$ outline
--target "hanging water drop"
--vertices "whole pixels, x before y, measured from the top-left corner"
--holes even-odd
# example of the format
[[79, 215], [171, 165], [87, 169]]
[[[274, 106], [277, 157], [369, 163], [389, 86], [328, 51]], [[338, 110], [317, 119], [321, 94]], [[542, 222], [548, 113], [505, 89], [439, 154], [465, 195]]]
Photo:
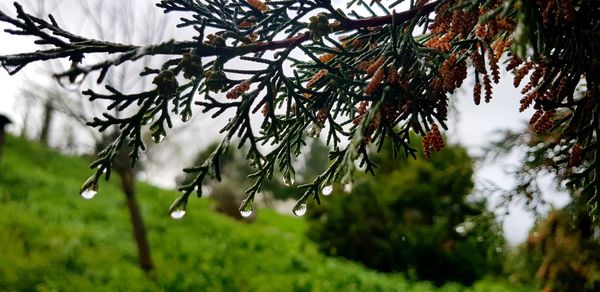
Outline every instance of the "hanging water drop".
[[299, 203], [301, 204], [296, 204], [292, 210], [294, 215], [298, 216], [302, 216], [306, 213], [307, 209], [307, 205], [304, 203]]
[[177, 220], [183, 218], [186, 213], [186, 211], [182, 209], [177, 209], [179, 210], [173, 210], [170, 215], [171, 217], [172, 218]]
[[98, 191], [98, 187], [97, 178], [94, 174], [94, 176], [89, 177], [84, 183], [80, 189], [80, 194], [83, 198], [88, 200], [93, 198], [97, 193]]
[[243, 201], [242, 204], [239, 209], [240, 213], [240, 214], [243, 218], [247, 218], [251, 216], [253, 212], [253, 201], [252, 197], [250, 197], [247, 199]]
[[23, 68], [22, 66], [18, 65], [9, 65], [4, 59], [1, 64], [2, 67], [11, 75], [15, 74], [16, 73]]
[[283, 180], [284, 185], [286, 186], [290, 186], [294, 184], [295, 180], [293, 176], [294, 175], [289, 174], [288, 175], [284, 175]]
[[322, 193], [324, 196], [328, 196], [332, 193], [333, 189], [333, 186], [331, 185], [327, 185], [322, 188]]
[[192, 115], [191, 111], [185, 110], [184, 110], [181, 116], [182, 123], [183, 122], [189, 122], [187, 121], [191, 120]]
[[252, 210], [241, 210], [240, 213], [242, 217], [247, 218], [251, 216], [253, 212]]
[[97, 191], [91, 189], [87, 189], [82, 192], [81, 191], [81, 196], [85, 199], [92, 199], [97, 193]]
[[352, 192], [353, 186], [351, 182], [350, 182], [343, 184], [343, 188], [344, 192], [348, 193]]
[[159, 132], [153, 135], [153, 139], [155, 143], [160, 143], [166, 136], [163, 132]]
[[307, 136], [311, 138], [318, 138], [322, 129], [323, 128], [319, 125], [315, 123], [312, 123], [310, 127], [307, 130]]
[[87, 75], [82, 72], [78, 72], [80, 73], [73, 73], [70, 75], [65, 75], [58, 77], [57, 78], [59, 85], [65, 89], [69, 91], [78, 91], [83, 83]]
[[142, 119], [142, 123], [143, 125], [147, 125], [154, 122], [154, 116], [149, 114], [146, 114]]
[[252, 167], [258, 168], [262, 167], [263, 164], [264, 166], [265, 161], [262, 157], [258, 156], [258, 157], [253, 153], [251, 154], [249, 154], [247, 158], [248, 158], [249, 165]]

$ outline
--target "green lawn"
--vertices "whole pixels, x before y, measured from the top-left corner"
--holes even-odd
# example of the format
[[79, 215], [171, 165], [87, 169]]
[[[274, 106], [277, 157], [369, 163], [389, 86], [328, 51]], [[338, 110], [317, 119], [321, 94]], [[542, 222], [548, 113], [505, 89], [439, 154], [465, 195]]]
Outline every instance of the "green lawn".
[[523, 288], [509, 286], [501, 281], [485, 280], [468, 289], [453, 284], [437, 289], [427, 282], [411, 283], [398, 274], [392, 275], [377, 273], [351, 262], [322, 255], [304, 236], [305, 222], [300, 218], [279, 215], [269, 210], [259, 210], [257, 221], [251, 224], [236, 221], [214, 212], [208, 199], [193, 199], [188, 206], [188, 213], [184, 219], [176, 221], [167, 216], [166, 209], [177, 195], [175, 191], [161, 190], [142, 183], [138, 184], [139, 199], [149, 232], [149, 237], [156, 269], [153, 275], [147, 276], [137, 268], [137, 257], [123, 196], [116, 186], [118, 177], [114, 177], [110, 183], [102, 182], [97, 196], [92, 200], [84, 200], [78, 195], [79, 187], [91, 173], [84, 159], [63, 156], [36, 144], [8, 136], [4, 160], [0, 167], [0, 291], [287, 291], [529, 291]]

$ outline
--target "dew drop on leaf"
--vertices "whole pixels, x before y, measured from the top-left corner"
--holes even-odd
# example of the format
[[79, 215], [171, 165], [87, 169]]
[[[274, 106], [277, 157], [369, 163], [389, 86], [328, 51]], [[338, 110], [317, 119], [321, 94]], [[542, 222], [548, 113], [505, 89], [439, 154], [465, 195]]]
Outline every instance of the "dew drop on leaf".
[[243, 218], [247, 218], [251, 216], [253, 212], [253, 200], [248, 200], [250, 201], [244, 201], [240, 207], [239, 209], [240, 213], [240, 214]]
[[184, 111], [181, 116], [182, 123], [183, 122], [187, 122], [191, 119], [192, 115], [191, 112], [188, 111]]
[[57, 78], [59, 85], [65, 89], [69, 91], [78, 91], [81, 87], [87, 75], [88, 74], [80, 73], [72, 76], [66, 75]]
[[88, 200], [91, 199], [97, 194], [98, 190], [98, 186], [97, 177], [95, 176], [90, 176], [84, 183], [80, 189], [80, 194], [83, 198]]
[[171, 212], [170, 216], [174, 219], [179, 219], [183, 218], [187, 211], [179, 209], [181, 210], [175, 210]]
[[322, 193], [324, 196], [328, 196], [332, 193], [333, 189], [333, 186], [331, 185], [327, 185], [322, 188]]
[[293, 176], [291, 175], [284, 175], [283, 182], [284, 185], [286, 186], [290, 186], [294, 184], [295, 180]]
[[153, 135], [154, 142], [156, 143], [160, 143], [166, 136], [164, 134], [160, 133], [158, 134]]
[[322, 129], [318, 124], [313, 123], [307, 130], [307, 136], [311, 138], [315, 138], [315, 139], [319, 137]]
[[83, 198], [88, 200], [93, 198], [97, 193], [97, 191], [91, 189], [87, 189], [85, 190], [84, 190], [80, 193]]
[[348, 182], [343, 185], [343, 188], [344, 192], [348, 193], [352, 192], [353, 187], [352, 183]]
[[302, 216], [306, 213], [307, 209], [307, 205], [304, 203], [300, 203], [302, 204], [296, 204], [293, 209], [292, 211], [294, 215], [298, 216]]

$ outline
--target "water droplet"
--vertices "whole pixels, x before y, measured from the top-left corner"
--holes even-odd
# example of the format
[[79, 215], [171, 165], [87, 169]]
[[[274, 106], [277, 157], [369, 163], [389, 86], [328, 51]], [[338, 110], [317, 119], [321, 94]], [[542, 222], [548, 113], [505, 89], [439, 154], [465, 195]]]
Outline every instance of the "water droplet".
[[292, 211], [294, 215], [298, 216], [302, 216], [306, 213], [307, 209], [307, 205], [305, 203], [301, 203], [295, 205]]
[[180, 210], [173, 210], [170, 215], [172, 219], [179, 219], [183, 218], [186, 213], [186, 211], [182, 209], [178, 209]]
[[258, 157], [254, 154], [250, 154], [247, 158], [248, 158], [249, 165], [252, 167], [259, 168], [263, 166], [266, 162], [264, 158], [262, 157]]
[[331, 185], [327, 185], [322, 188], [322, 193], [324, 196], [328, 196], [332, 193], [333, 189], [333, 186]]
[[252, 215], [253, 211], [253, 200], [249, 200], [251, 199], [249, 198], [245, 200], [244, 200], [239, 210], [242, 217], [247, 218]]
[[354, 185], [350, 182], [343, 184], [343, 188], [344, 192], [348, 193], [352, 192], [353, 186]]
[[157, 133], [153, 135], [153, 139], [155, 143], [159, 143], [167, 136], [165, 135], [161, 132], [160, 132], [158, 133]]
[[310, 127], [307, 130], [307, 136], [311, 138], [318, 138], [320, 135], [322, 128], [322, 127], [315, 123], [312, 123]]
[[241, 210], [240, 213], [242, 217], [246, 218], [252, 215], [253, 211], [251, 210]]
[[92, 199], [97, 193], [97, 191], [91, 189], [87, 189], [81, 192], [81, 196], [85, 199]]
[[284, 175], [283, 182], [285, 186], [290, 186], [294, 184], [295, 180], [293, 176], [294, 175], [289, 174], [288, 175]]
[[154, 122], [154, 116], [152, 115], [146, 114], [142, 119], [142, 123], [143, 125], [147, 125], [153, 122]]
[[81, 73], [80, 74], [74, 75], [71, 76], [67, 75], [62, 76], [57, 79], [60, 86], [67, 90], [72, 91], [76, 91], [80, 89], [87, 75], [88, 74]]
[[80, 189], [80, 195], [85, 199], [91, 199], [97, 194], [98, 190], [98, 185], [97, 178], [94, 174], [86, 180]]
[[18, 65], [11, 65], [7, 64], [7, 62], [3, 60], [1, 64], [2, 67], [11, 75], [15, 74], [16, 73], [20, 70], [22, 69], [22, 67]]
[[181, 116], [182, 123], [183, 122], [187, 122], [191, 119], [192, 115], [192, 113], [190, 111], [186, 110], [184, 110]]

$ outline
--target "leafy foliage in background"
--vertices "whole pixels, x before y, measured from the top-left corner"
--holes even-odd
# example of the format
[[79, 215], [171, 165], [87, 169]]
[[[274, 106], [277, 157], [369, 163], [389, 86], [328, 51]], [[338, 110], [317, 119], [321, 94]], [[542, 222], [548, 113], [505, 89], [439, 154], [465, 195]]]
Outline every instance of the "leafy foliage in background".
[[264, 210], [253, 224], [240, 223], [212, 211], [208, 201], [194, 201], [193, 207], [200, 211], [189, 214], [188, 220], [172, 221], [164, 215], [164, 206], [177, 194], [140, 183], [139, 188], [142, 211], [147, 223], [156, 269], [150, 280], [138, 267], [131, 235], [127, 211], [123, 208], [124, 200], [117, 182], [113, 181], [104, 186], [105, 194], [92, 202], [72, 196], [77, 190], [77, 182], [86, 177], [80, 170], [89, 162], [82, 159], [62, 156], [39, 145], [8, 136], [5, 160], [0, 165], [0, 212], [7, 216], [0, 216], [0, 288], [9, 291], [184, 291], [196, 290], [219, 291], [330, 291], [470, 291], [531, 291], [525, 286], [513, 287], [502, 281], [490, 279], [479, 281], [469, 288], [454, 284], [449, 284], [438, 289], [428, 282], [410, 282], [400, 275], [387, 275], [371, 271], [348, 261], [328, 258], [318, 252], [316, 246], [304, 237], [305, 221]]
[[[600, 259], [597, 254], [600, 247], [598, 240], [598, 229], [594, 227], [590, 219], [586, 214], [586, 208], [576, 207], [571, 205], [562, 210], [553, 210], [546, 217], [539, 221], [531, 231], [527, 240], [521, 247], [508, 268], [515, 280], [524, 282], [528, 282], [534, 279], [539, 288], [545, 291], [598, 291], [600, 287]], [[582, 215], [573, 217], [573, 213]], [[571, 208], [580, 208], [575, 211]]]
[[350, 193], [345, 192], [338, 186], [326, 203], [309, 213], [310, 227], [308, 235], [319, 244], [320, 249], [329, 255], [336, 255], [361, 262], [367, 266], [382, 271], [404, 271], [417, 279], [432, 281], [437, 284], [453, 281], [469, 284], [486, 275], [500, 272], [502, 265], [504, 242], [501, 228], [495, 220], [495, 216], [486, 210], [485, 201], [467, 198], [473, 186], [472, 176], [473, 172], [472, 163], [464, 148], [452, 145], [426, 161], [420, 153], [418, 160], [410, 159], [398, 161], [392, 160], [391, 146], [386, 144], [378, 160], [381, 170], [376, 178], [364, 175], [358, 177]]

